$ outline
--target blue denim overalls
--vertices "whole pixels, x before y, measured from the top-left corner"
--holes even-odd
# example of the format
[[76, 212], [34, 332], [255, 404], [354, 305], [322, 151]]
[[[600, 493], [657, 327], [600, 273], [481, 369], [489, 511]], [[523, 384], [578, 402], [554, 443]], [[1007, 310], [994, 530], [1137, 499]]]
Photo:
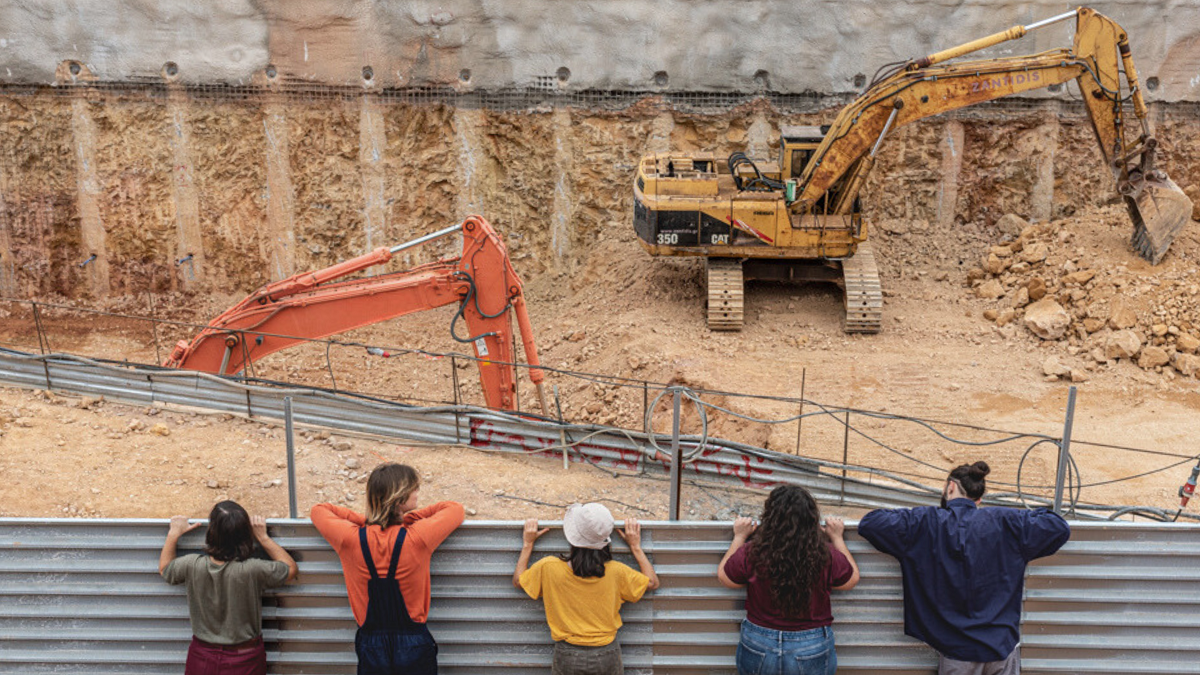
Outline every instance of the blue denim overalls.
[[379, 576], [367, 543], [367, 531], [365, 527], [359, 529], [360, 544], [366, 565], [371, 575], [368, 581], [368, 603], [366, 619], [356, 634], [355, 645], [358, 658], [357, 675], [437, 675], [437, 645], [424, 623], [417, 623], [411, 619], [396, 577], [398, 562], [407, 532], [401, 527], [393, 546], [392, 556], [386, 577]]

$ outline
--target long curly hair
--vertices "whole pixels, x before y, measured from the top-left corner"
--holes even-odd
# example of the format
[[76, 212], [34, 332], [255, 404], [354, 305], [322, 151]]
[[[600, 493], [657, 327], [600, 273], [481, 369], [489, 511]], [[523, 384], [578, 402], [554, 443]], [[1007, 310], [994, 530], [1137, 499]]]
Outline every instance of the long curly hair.
[[809, 492], [801, 486], [787, 485], [773, 488], [766, 501], [761, 523], [750, 539], [753, 543], [749, 553], [749, 562], [758, 574], [770, 580], [771, 593], [775, 606], [788, 617], [801, 617], [807, 615], [810, 609], [811, 591], [818, 583], [830, 563], [829, 540], [820, 525], [821, 516], [818, 504]]

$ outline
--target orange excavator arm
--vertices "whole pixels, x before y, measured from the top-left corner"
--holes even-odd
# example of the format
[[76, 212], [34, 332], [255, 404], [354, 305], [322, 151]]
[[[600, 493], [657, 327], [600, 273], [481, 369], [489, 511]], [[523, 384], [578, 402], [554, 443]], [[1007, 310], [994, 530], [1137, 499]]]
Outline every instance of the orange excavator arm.
[[[485, 218], [471, 215], [458, 225], [391, 248], [384, 248], [315, 272], [305, 272], [264, 286], [218, 316], [190, 342], [180, 341], [165, 362], [166, 366], [225, 375], [241, 372], [248, 363], [306, 340], [323, 338], [416, 312], [458, 303], [459, 309], [450, 331], [457, 341], [473, 344], [488, 407], [511, 410], [515, 408], [516, 373], [511, 316], [515, 314], [532, 380], [545, 414], [544, 380], [519, 278], [512, 266], [502, 241]], [[463, 254], [404, 271], [342, 281], [337, 280], [390, 260], [395, 253], [460, 231], [463, 237]], [[460, 316], [471, 335], [462, 338], [454, 331]]]

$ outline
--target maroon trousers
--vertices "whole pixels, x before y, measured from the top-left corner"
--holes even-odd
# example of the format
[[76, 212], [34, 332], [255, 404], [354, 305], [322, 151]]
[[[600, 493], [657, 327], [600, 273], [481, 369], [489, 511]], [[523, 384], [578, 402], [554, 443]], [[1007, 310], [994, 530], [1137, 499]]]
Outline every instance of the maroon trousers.
[[232, 648], [206, 643], [194, 637], [189, 648], [184, 675], [267, 675], [265, 646], [260, 638], [243, 646]]

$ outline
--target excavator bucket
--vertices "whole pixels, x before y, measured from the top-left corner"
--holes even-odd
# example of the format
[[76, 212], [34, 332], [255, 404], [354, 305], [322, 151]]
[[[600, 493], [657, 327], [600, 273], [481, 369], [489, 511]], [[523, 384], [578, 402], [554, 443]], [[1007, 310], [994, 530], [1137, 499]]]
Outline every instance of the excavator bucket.
[[1193, 211], [1193, 203], [1171, 179], [1163, 175], [1159, 178], [1148, 178], [1134, 194], [1124, 197], [1135, 226], [1131, 242], [1134, 249], [1144, 258], [1155, 265], [1159, 263], [1176, 237], [1191, 219]]

